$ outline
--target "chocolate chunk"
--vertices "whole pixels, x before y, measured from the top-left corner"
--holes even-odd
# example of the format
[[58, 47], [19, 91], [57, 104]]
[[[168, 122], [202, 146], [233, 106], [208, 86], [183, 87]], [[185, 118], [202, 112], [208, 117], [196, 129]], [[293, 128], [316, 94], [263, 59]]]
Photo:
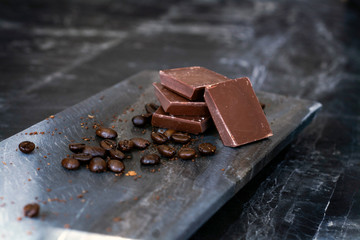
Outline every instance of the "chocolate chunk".
[[179, 150], [178, 155], [181, 159], [187, 160], [195, 158], [196, 154], [196, 151], [192, 148], [183, 148]]
[[120, 142], [119, 140], [118, 146], [119, 150], [123, 151], [124, 152], [128, 152], [132, 150], [134, 146], [134, 143], [130, 140], [121, 140]]
[[19, 146], [18, 145], [20, 151], [27, 154], [32, 152], [35, 148], [35, 144], [33, 142], [29, 141], [24, 141], [20, 143]]
[[133, 125], [137, 127], [144, 127], [148, 121], [149, 120], [142, 115], [137, 115], [133, 117], [132, 120]]
[[134, 147], [135, 147], [139, 149], [143, 149], [147, 148], [150, 144], [151, 143], [147, 140], [142, 138], [133, 138], [130, 140], [134, 143]]
[[39, 204], [35, 203], [30, 203], [32, 204], [28, 204], [24, 206], [23, 211], [25, 217], [34, 218], [32, 217], [37, 217], [39, 213], [40, 209], [40, 208]]
[[176, 152], [175, 148], [172, 147], [168, 145], [159, 145], [157, 148], [159, 153], [164, 157], [170, 158], [173, 157], [176, 153]]
[[272, 136], [272, 132], [260, 104], [252, 88], [250, 80], [247, 78], [240, 78], [215, 84], [209, 87], [205, 91], [205, 100], [217, 129], [224, 145], [227, 146], [234, 147], [238, 146]]
[[75, 159], [76, 159], [81, 162], [86, 162], [91, 160], [92, 159], [92, 155], [87, 153], [77, 153], [79, 154], [75, 154], [71, 157]]
[[152, 121], [152, 125], [158, 127], [172, 129], [176, 129], [174, 130], [197, 134], [204, 132], [210, 125], [211, 123], [211, 118], [208, 116], [173, 116], [166, 113], [164, 111], [160, 106], [159, 109], [153, 114]]
[[196, 66], [194, 67], [189, 67], [163, 70], [159, 71], [161, 84], [180, 95], [190, 100], [195, 100], [203, 98], [204, 88], [208, 85], [213, 84], [229, 80], [228, 78], [222, 75], [205, 68]]
[[166, 137], [164, 134], [163, 134], [159, 132], [155, 133], [157, 132], [152, 132], [151, 135], [152, 140], [156, 143], [158, 144], [162, 144], [168, 141], [167, 135]]
[[123, 160], [126, 157], [125, 154], [120, 151], [116, 149], [111, 149], [109, 152], [109, 156], [113, 159]]
[[155, 165], [160, 163], [160, 157], [156, 154], [150, 154], [143, 156], [140, 161], [142, 165]]
[[112, 159], [107, 162], [107, 168], [113, 172], [119, 173], [123, 172], [125, 168], [124, 164], [120, 161], [118, 160]]
[[73, 158], [64, 158], [61, 163], [63, 167], [69, 170], [75, 170], [79, 168], [80, 164], [78, 160]]
[[110, 151], [108, 150], [114, 149], [118, 146], [117, 145], [116, 141], [109, 139], [105, 139], [100, 142], [100, 146], [104, 149]]
[[85, 146], [85, 144], [83, 143], [73, 143], [69, 144], [69, 146], [70, 151], [71, 151], [75, 153], [80, 153], [84, 150]]
[[102, 172], [106, 171], [106, 161], [103, 159], [99, 157], [96, 157], [92, 159], [91, 160], [89, 164], [89, 170], [93, 172]]
[[100, 127], [96, 130], [96, 135], [102, 138], [108, 139], [112, 139], [117, 137], [117, 132], [114, 130], [110, 128]]
[[174, 130], [175, 129], [167, 129], [164, 133], [164, 134], [170, 141], [172, 134], [173, 134], [178, 131]]
[[216, 150], [216, 146], [215, 146], [210, 143], [201, 143], [198, 147], [198, 149], [200, 153], [200, 154], [205, 155], [212, 155], [214, 154]]
[[155, 91], [155, 95], [156, 95], [164, 111], [172, 115], [176, 115], [199, 116], [209, 116], [209, 112], [205, 103], [204, 100], [200, 101], [191, 101], [169, 90], [159, 83], [153, 83]]
[[191, 136], [189, 134], [180, 132], [175, 132], [177, 133], [172, 134], [171, 138], [174, 142], [183, 144], [187, 143], [191, 140]]
[[159, 107], [160, 106], [154, 103], [149, 103], [145, 105], [145, 111], [146, 109], [147, 113], [151, 113], [151, 114], [155, 112]]
[[83, 151], [83, 153], [92, 155], [94, 157], [105, 157], [106, 151], [106, 150], [100, 147], [96, 146], [90, 146], [86, 145]]

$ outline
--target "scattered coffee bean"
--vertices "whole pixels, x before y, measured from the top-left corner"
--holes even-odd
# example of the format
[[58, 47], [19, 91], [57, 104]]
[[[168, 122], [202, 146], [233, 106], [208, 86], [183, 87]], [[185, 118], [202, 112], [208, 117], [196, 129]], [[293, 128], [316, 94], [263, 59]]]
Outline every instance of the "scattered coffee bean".
[[134, 145], [134, 143], [130, 140], [121, 140], [120, 142], [119, 140], [118, 146], [119, 150], [125, 152], [127, 152], [133, 149]]
[[147, 112], [148, 113], [154, 113], [159, 107], [160, 106], [154, 103], [149, 103], [145, 105], [145, 109]]
[[99, 127], [96, 131], [96, 135], [102, 138], [108, 139], [112, 139], [117, 137], [117, 132], [114, 130], [110, 128]]
[[121, 160], [126, 158], [124, 157], [126, 157], [124, 153], [123, 153], [119, 150], [115, 149], [111, 149], [109, 152], [109, 154], [111, 158]]
[[260, 102], [261, 108], [264, 110], [266, 106], [265, 104]]
[[201, 143], [198, 147], [198, 149], [200, 153], [200, 154], [205, 155], [212, 155], [214, 154], [216, 150], [216, 146], [215, 146], [210, 143]]
[[81, 162], [86, 162], [91, 160], [93, 156], [91, 154], [85, 153], [80, 153], [72, 155], [72, 158], [76, 159]]
[[156, 143], [158, 144], [162, 144], [168, 141], [168, 139], [164, 134], [157, 132], [159, 133], [153, 132], [152, 131], [151, 136], [152, 140]]
[[106, 161], [103, 159], [99, 157], [94, 157], [96, 158], [92, 158], [89, 164], [89, 170], [93, 172], [102, 172], [106, 171]]
[[177, 130], [169, 129], [167, 130], [163, 133], [170, 141], [172, 135], [177, 132], [175, 131]]
[[145, 117], [141, 115], [136, 115], [138, 116], [134, 116], [132, 119], [132, 122], [134, 126], [139, 127], [144, 127], [148, 121], [147, 120]]
[[120, 161], [118, 160], [112, 159], [108, 161], [107, 164], [108, 169], [109, 169], [114, 172], [118, 173], [123, 172], [125, 168], [124, 164]]
[[73, 158], [64, 158], [61, 163], [63, 167], [69, 170], [75, 170], [79, 168], [80, 164], [78, 160]]
[[116, 141], [109, 139], [105, 139], [100, 142], [100, 146], [104, 149], [110, 151], [108, 150], [115, 149], [117, 145]]
[[177, 132], [173, 134], [172, 133], [171, 138], [172, 140], [177, 143], [181, 143], [184, 144], [190, 141], [191, 140], [191, 136], [189, 134], [180, 132]]
[[140, 161], [142, 163], [140, 164], [147, 165], [155, 165], [160, 163], [160, 157], [156, 154], [150, 154], [143, 156]]
[[174, 156], [176, 152], [175, 148], [172, 147], [168, 145], [159, 145], [157, 148], [159, 153], [164, 157], [170, 158]]
[[23, 211], [25, 217], [33, 218], [34, 217], [38, 216], [40, 209], [40, 208], [39, 204], [35, 203], [31, 203], [33, 204], [28, 204], [24, 206]]
[[196, 153], [196, 151], [192, 148], [183, 148], [179, 150], [178, 155], [181, 159], [187, 160], [192, 159], [195, 157]]
[[147, 123], [149, 123], [150, 124], [152, 119], [152, 115], [154, 114], [151, 113], [148, 113], [140, 115], [145, 118]]
[[105, 157], [106, 151], [106, 150], [100, 147], [96, 146], [90, 146], [86, 145], [83, 151], [83, 153], [86, 153], [92, 155], [94, 157]]
[[150, 144], [151, 143], [147, 140], [142, 138], [132, 138], [131, 140], [134, 144], [135, 147], [139, 149], [143, 149], [147, 148]]
[[84, 149], [86, 145], [82, 143], [73, 143], [69, 144], [69, 147], [70, 151], [74, 152], [75, 153], [81, 153]]
[[35, 148], [35, 144], [32, 142], [28, 141], [24, 141], [20, 143], [19, 146], [20, 151], [27, 154], [32, 152]]

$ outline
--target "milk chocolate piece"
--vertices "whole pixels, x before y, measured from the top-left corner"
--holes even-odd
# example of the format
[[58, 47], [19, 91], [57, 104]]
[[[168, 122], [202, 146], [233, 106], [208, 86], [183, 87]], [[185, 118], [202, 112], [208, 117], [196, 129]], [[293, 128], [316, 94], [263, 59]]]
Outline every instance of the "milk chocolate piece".
[[273, 135], [269, 125], [259, 102], [252, 88], [251, 81], [247, 78], [240, 78], [220, 83], [207, 87], [204, 97], [211, 115], [219, 133], [223, 143], [226, 146], [234, 147], [262, 139]]
[[152, 121], [152, 125], [157, 127], [173, 129], [179, 131], [181, 131], [196, 134], [204, 132], [207, 129], [211, 122], [211, 120], [210, 116], [174, 116], [167, 113], [161, 108], [163, 107], [159, 107], [159, 109], [153, 114]]
[[177, 115], [198, 116], [208, 116], [210, 115], [205, 102], [203, 101], [191, 101], [171, 91], [166, 88], [160, 83], [157, 82], [153, 84], [155, 90], [155, 94], [165, 112], [169, 113], [172, 115]]
[[229, 80], [228, 78], [222, 75], [202, 67], [195, 66], [193, 67], [177, 68], [173, 69], [163, 70], [159, 71], [161, 84], [173, 91], [186, 98], [190, 100], [195, 100], [202, 99], [204, 92], [204, 88], [209, 85]]

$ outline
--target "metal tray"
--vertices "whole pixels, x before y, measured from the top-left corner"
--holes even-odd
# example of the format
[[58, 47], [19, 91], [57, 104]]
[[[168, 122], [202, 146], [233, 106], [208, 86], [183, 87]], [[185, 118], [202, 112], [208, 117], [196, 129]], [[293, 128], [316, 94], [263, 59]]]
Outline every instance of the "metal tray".
[[[133, 127], [131, 121], [132, 116], [145, 112], [144, 107], [146, 103], [156, 101], [151, 83], [158, 80], [158, 73], [154, 71], [145, 71], [127, 79], [114, 86], [23, 131], [5, 140], [0, 143], [0, 159], [2, 163], [0, 169], [0, 236], [6, 239], [183, 239], [188, 237], [228, 200], [248, 182], [311, 121], [315, 114], [321, 107], [320, 103], [287, 97], [264, 92], [257, 92], [260, 101], [266, 104], [265, 113], [275, 135], [267, 139], [236, 148], [224, 147], [214, 127], [203, 134], [195, 137], [194, 146], [202, 142], [210, 142], [218, 146], [216, 155], [209, 157], [198, 157], [195, 161], [173, 160], [162, 159], [162, 164], [155, 167], [145, 167], [140, 165], [139, 161], [142, 151], [131, 152], [132, 159], [124, 160], [126, 171], [135, 171], [137, 176], [116, 175], [110, 172], [95, 174], [84, 167], [76, 171], [68, 171], [62, 168], [60, 162], [66, 155], [71, 153], [68, 149], [68, 144], [72, 141], [98, 145], [99, 139], [95, 137], [95, 131], [92, 127], [96, 122], [114, 128], [119, 134], [118, 139], [125, 139], [137, 136], [150, 139], [151, 127], [141, 129]], [[24, 205], [33, 202], [39, 202], [42, 211], [38, 218], [31, 219], [22, 217], [22, 209]], [[33, 141], [38, 147], [33, 153], [26, 155], [17, 150], [18, 144], [25, 140]], [[151, 147], [144, 152], [156, 152], [155, 148]], [[90, 141], [82, 140], [89, 137]]]

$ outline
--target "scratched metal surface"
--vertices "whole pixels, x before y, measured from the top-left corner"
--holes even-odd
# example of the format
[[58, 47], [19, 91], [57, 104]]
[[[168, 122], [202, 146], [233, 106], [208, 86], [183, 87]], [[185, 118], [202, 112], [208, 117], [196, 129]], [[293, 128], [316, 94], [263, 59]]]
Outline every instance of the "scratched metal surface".
[[[144, 134], [141, 129], [134, 128], [129, 120], [135, 115], [144, 112], [144, 104], [156, 100], [150, 83], [159, 79], [156, 71], [144, 71], [88, 99], [1, 142], [0, 195], [5, 205], [0, 208], [0, 228], [4, 239], [114, 239], [139, 239], [182, 239], [188, 237], [218, 209], [251, 179], [310, 122], [322, 105], [316, 102], [286, 97], [264, 92], [257, 92], [260, 101], [266, 104], [265, 112], [275, 136], [268, 139], [237, 148], [229, 148], [223, 146], [214, 127], [208, 131], [194, 143], [211, 142], [218, 147], [216, 156], [197, 158], [195, 162], [179, 160], [171, 161], [162, 159], [162, 164], [156, 168], [140, 166], [139, 159], [143, 152], [137, 151], [131, 152], [132, 159], [124, 160], [127, 172], [132, 170], [142, 177], [117, 176], [109, 172], [98, 174], [92, 173], [84, 167], [77, 171], [67, 171], [60, 166], [61, 159], [70, 153], [68, 145], [72, 139], [78, 142], [85, 142], [82, 138], [91, 138], [95, 136], [92, 124], [101, 122], [105, 126], [113, 126], [119, 134], [118, 140], [138, 136], [150, 139], [150, 126]], [[39, 202], [41, 209], [41, 216], [35, 219], [17, 218], [22, 216], [22, 207], [29, 202]], [[39, 148], [29, 155], [16, 151], [18, 144], [25, 140], [33, 141]], [[94, 138], [88, 144], [97, 145], [100, 139]], [[154, 145], [145, 152], [154, 152]], [[29, 135], [35, 131], [42, 134]], [[83, 194], [83, 198], [78, 198], [79, 194]], [[88, 118], [89, 114], [95, 118]]]

